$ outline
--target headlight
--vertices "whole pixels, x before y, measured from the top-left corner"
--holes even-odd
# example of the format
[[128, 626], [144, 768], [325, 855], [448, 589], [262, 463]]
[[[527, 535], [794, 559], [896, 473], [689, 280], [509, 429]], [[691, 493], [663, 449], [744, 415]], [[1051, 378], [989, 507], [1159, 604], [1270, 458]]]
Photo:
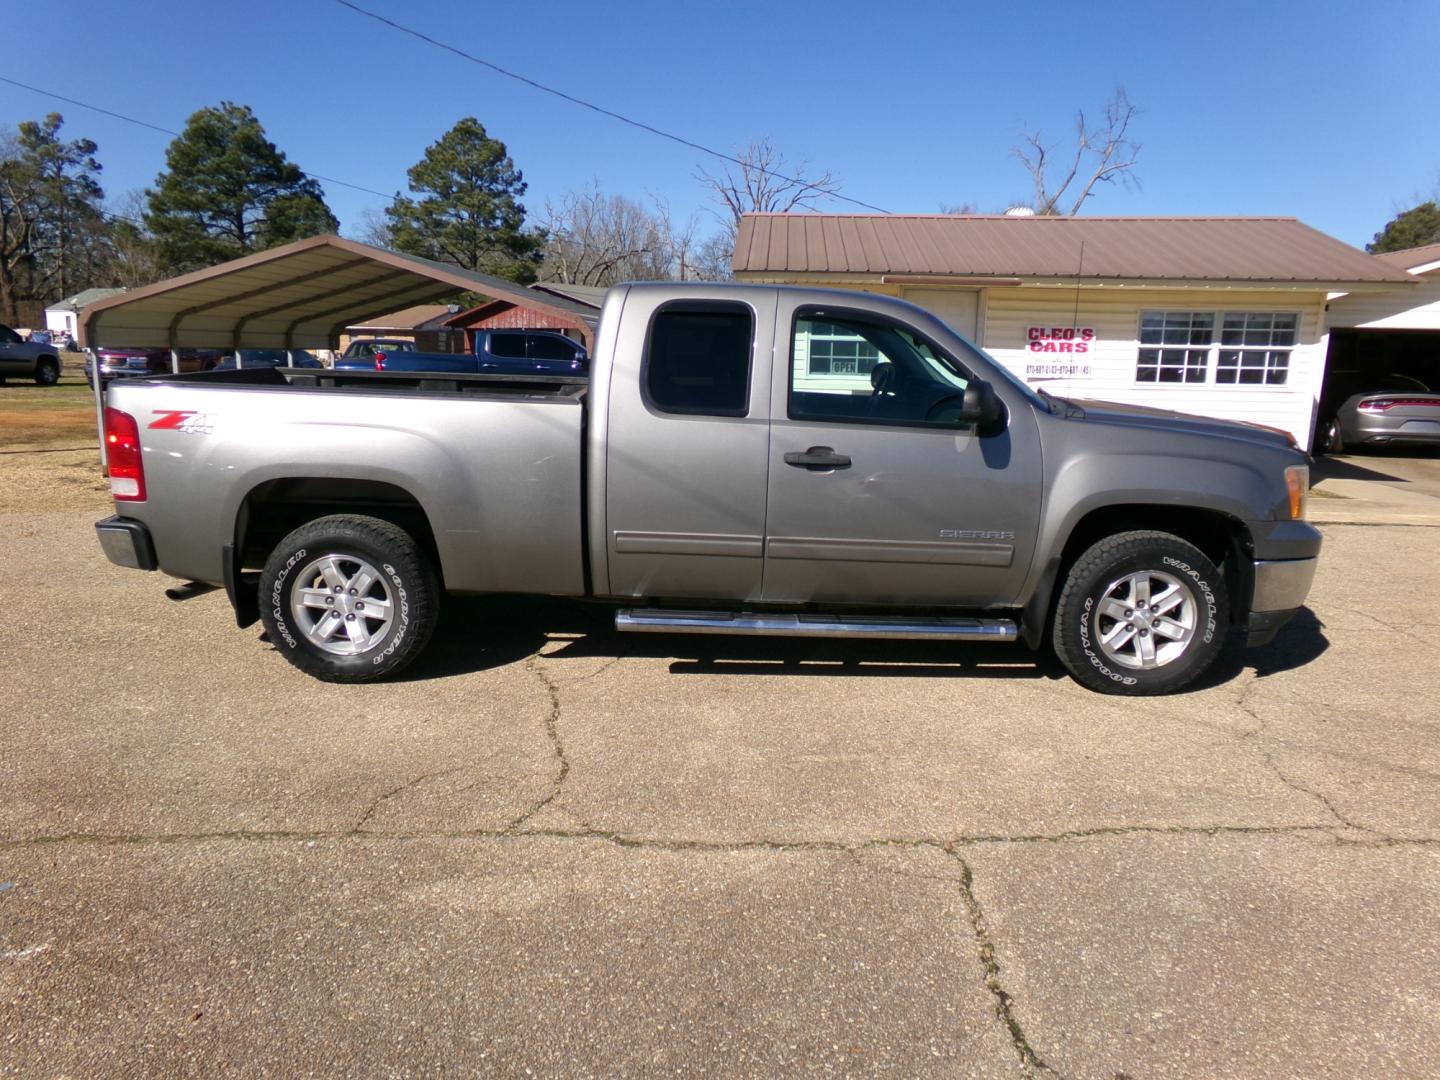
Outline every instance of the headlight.
[[1305, 516], [1309, 485], [1309, 472], [1308, 465], [1294, 465], [1285, 468], [1285, 478], [1287, 490], [1289, 515], [1291, 520], [1303, 520]]

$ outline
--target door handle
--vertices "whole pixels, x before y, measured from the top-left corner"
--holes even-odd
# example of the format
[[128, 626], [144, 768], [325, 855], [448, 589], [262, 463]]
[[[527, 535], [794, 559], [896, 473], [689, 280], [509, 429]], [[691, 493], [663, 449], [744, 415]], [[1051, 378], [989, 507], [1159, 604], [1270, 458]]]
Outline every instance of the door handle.
[[784, 453], [784, 460], [786, 464], [811, 470], [842, 468], [851, 466], [851, 458], [847, 455], [837, 453], [829, 446], [814, 446], [802, 452], [798, 451]]

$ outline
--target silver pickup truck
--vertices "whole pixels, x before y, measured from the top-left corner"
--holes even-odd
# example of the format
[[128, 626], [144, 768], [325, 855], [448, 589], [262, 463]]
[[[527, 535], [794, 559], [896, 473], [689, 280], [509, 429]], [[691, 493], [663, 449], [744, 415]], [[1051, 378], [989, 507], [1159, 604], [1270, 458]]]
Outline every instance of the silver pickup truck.
[[791, 287], [647, 284], [615, 287], [604, 300], [589, 378], [246, 370], [125, 380], [109, 387], [105, 431], [117, 514], [96, 526], [110, 561], [226, 588], [241, 627], [262, 618], [273, 646], [294, 665], [326, 681], [367, 681], [393, 674], [416, 657], [432, 634], [442, 593], [524, 593], [593, 598], [614, 604], [621, 631], [953, 640], [1051, 646], [1077, 682], [1104, 693], [1153, 694], [1177, 690], [1207, 670], [1233, 624], [1262, 644], [1302, 606], [1314, 575], [1321, 536], [1304, 520], [1308, 462], [1285, 435], [1265, 428], [1035, 393], [925, 310], [877, 295]]

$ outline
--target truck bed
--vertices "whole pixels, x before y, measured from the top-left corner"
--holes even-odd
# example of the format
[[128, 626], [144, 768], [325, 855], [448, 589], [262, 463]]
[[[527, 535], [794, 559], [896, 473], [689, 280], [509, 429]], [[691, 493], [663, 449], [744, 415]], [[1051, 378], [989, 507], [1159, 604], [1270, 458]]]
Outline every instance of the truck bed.
[[517, 591], [563, 595], [584, 595], [582, 479], [585, 381], [544, 377], [243, 369], [127, 380], [109, 386], [107, 404], [136, 418], [141, 434], [149, 498], [124, 504], [124, 514], [150, 527], [160, 568], [173, 576], [223, 584], [230, 555], [216, 544], [216, 537], [234, 538], [238, 570], [253, 569], [245, 563], [246, 536], [273, 534], [302, 506], [423, 514], [446, 589], [453, 591]]

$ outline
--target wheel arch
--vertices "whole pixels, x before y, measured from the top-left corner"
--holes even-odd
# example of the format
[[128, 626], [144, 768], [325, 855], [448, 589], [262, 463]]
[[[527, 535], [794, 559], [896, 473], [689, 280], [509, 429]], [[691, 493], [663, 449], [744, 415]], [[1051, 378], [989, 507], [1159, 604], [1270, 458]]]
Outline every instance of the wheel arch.
[[1231, 624], [1248, 619], [1250, 597], [1253, 590], [1253, 538], [1243, 521], [1220, 510], [1198, 507], [1182, 507], [1144, 503], [1124, 503], [1094, 507], [1077, 520], [1066, 537], [1059, 554], [1052, 556], [1041, 574], [1040, 582], [1023, 611], [1022, 632], [1028, 646], [1039, 649], [1050, 636], [1057, 582], [1062, 582], [1082, 553], [1105, 536], [1136, 530], [1153, 530], [1171, 534], [1194, 545], [1221, 569], [1229, 599]]
[[265, 480], [252, 487], [240, 501], [234, 517], [232, 539], [225, 552], [225, 583], [240, 627], [252, 625], [259, 617], [258, 598], [251, 586], [258, 583], [259, 571], [281, 540], [292, 531], [308, 522], [334, 514], [361, 514], [386, 521], [408, 532], [429, 560], [440, 588], [444, 589], [444, 570], [430, 516], [415, 495], [398, 485], [379, 480], [322, 476], [294, 476]]

